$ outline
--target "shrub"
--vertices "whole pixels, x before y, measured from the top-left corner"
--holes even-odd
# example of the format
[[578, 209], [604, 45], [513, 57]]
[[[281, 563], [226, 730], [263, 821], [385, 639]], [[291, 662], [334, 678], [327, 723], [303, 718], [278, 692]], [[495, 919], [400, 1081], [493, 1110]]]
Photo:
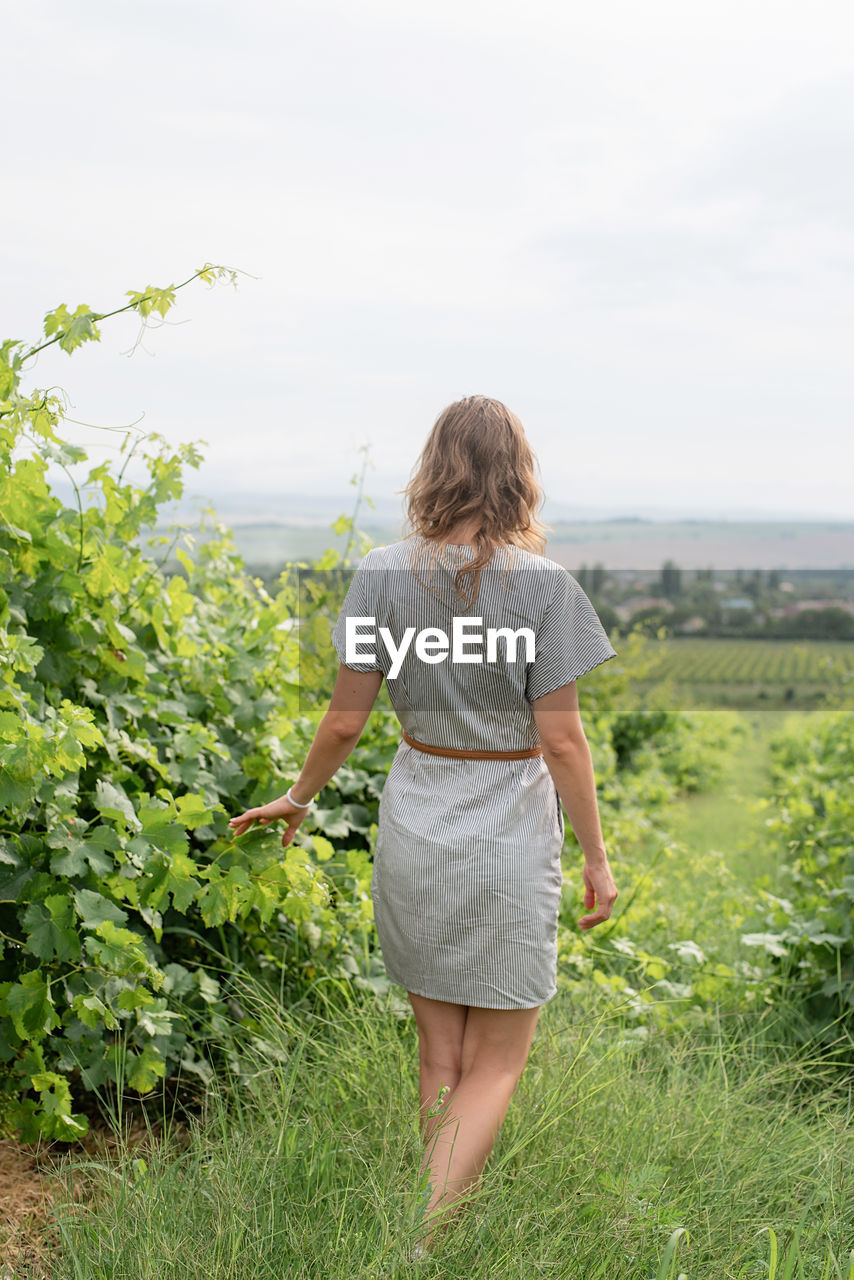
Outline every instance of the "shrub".
[[[0, 851], [0, 1122], [25, 1138], [73, 1139], [85, 1130], [86, 1119], [75, 1111], [75, 1093], [114, 1085], [144, 1094], [167, 1075], [209, 1075], [205, 1040], [224, 1018], [228, 974], [247, 967], [275, 969], [283, 984], [310, 983], [319, 954], [331, 975], [358, 976], [371, 907], [365, 884], [367, 848], [388, 749], [375, 744], [321, 796], [318, 811], [284, 853], [273, 829], [254, 830], [236, 842], [227, 824], [232, 814], [280, 795], [301, 764], [319, 712], [299, 713], [297, 639], [291, 625], [296, 587], [286, 578], [275, 596], [247, 576], [226, 529], [214, 521], [213, 537], [192, 557], [180, 545], [175, 551], [182, 572], [166, 573], [163, 565], [183, 535], [144, 538], [163, 503], [181, 495], [183, 469], [201, 461], [194, 444], [172, 449], [156, 434], [123, 443], [123, 465], [104, 463], [91, 469], [83, 486], [72, 477], [87, 453], [59, 437], [64, 402], [58, 393], [19, 389], [28, 358], [54, 342], [67, 351], [98, 337], [101, 314], [62, 306], [45, 318], [45, 342], [30, 349], [13, 340], [0, 347], [0, 655], [0, 794], [5, 816]], [[165, 315], [176, 296], [173, 287], [133, 293], [126, 309]], [[74, 505], [63, 505], [48, 481], [51, 462], [73, 480]], [[134, 452], [147, 473], [144, 484], [131, 484], [124, 473]], [[208, 266], [192, 277], [211, 282], [233, 274]], [[152, 554], [164, 540], [171, 545], [158, 562]]]
[[829, 1043], [847, 1032], [850, 1041], [854, 1025], [854, 794], [850, 783], [854, 774], [854, 719], [848, 711], [830, 711], [809, 718], [798, 716], [773, 743], [773, 816], [767, 820], [768, 830], [777, 837], [784, 860], [784, 895], [763, 894], [767, 908], [764, 931], [745, 935], [744, 942], [761, 948], [771, 956], [800, 1000], [810, 1031]]

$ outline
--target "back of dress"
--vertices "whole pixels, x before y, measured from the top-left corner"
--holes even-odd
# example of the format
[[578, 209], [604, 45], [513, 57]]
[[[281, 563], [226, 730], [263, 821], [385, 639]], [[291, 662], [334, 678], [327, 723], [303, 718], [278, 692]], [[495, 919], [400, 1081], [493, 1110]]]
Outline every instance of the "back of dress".
[[[405, 731], [417, 740], [437, 746], [481, 750], [516, 750], [538, 745], [539, 739], [530, 703], [617, 655], [590, 601], [572, 574], [554, 561], [515, 547], [498, 547], [489, 566], [481, 571], [477, 600], [467, 607], [455, 590], [454, 573], [475, 555], [470, 546], [443, 544], [436, 564], [429, 570], [424, 539], [413, 537], [368, 552], [357, 567], [332, 637], [340, 661], [358, 671], [383, 670], [391, 702]], [[347, 618], [360, 647], [347, 651]]]
[[[542, 754], [512, 759], [448, 758], [427, 753], [404, 740], [399, 745], [381, 793], [371, 885], [374, 919], [388, 976], [411, 992], [441, 1001], [492, 1008], [528, 1008], [550, 999], [557, 989], [557, 925], [563, 882], [561, 851], [565, 832], [560, 800]], [[391, 700], [404, 729], [418, 743], [467, 751], [525, 751], [539, 742], [530, 702], [616, 655], [588, 598], [573, 577], [558, 563], [515, 548], [499, 548], [481, 576], [478, 599], [467, 609], [454, 590], [454, 571], [475, 553], [465, 545], [443, 547], [443, 561], [430, 576], [420, 555], [413, 566], [413, 553], [425, 551], [423, 538], [410, 538], [367, 553], [356, 570], [332, 637], [340, 660], [359, 671], [384, 671]], [[440, 632], [451, 640], [455, 618], [469, 620], [469, 638], [503, 628], [518, 635], [514, 662], [506, 633], [490, 656], [486, 644], [468, 643], [462, 653], [442, 652]], [[360, 632], [364, 658], [347, 650], [348, 619], [351, 635]], [[533, 632], [534, 656], [526, 652], [525, 630]], [[407, 632], [411, 643], [400, 659]]]

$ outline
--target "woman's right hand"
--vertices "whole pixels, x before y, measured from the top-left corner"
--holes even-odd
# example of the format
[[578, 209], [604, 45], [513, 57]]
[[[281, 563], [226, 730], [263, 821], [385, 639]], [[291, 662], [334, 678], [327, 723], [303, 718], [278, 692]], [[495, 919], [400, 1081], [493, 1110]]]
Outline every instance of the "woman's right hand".
[[577, 922], [580, 929], [586, 931], [601, 923], [610, 917], [614, 903], [619, 895], [613, 879], [607, 856], [593, 860], [585, 860], [583, 868], [583, 876], [585, 888], [584, 905], [590, 913], [580, 918]]
[[284, 848], [290, 844], [298, 828], [308, 814], [308, 810], [297, 806], [288, 800], [285, 795], [263, 806], [250, 809], [230, 819], [229, 825], [235, 837], [239, 837], [256, 822], [263, 826], [280, 819], [286, 820], [287, 825], [282, 837], [282, 844]]

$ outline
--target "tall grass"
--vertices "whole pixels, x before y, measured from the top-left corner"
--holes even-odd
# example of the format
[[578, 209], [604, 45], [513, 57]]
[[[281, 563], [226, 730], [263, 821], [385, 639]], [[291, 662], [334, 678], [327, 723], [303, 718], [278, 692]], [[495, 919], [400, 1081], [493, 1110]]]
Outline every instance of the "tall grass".
[[[826, 1048], [810, 1051], [797, 1007], [781, 996], [773, 1006], [734, 997], [730, 1006], [709, 998], [696, 1022], [668, 1016], [639, 1027], [628, 989], [599, 987], [591, 980], [567, 984], [542, 1010], [530, 1056], [480, 1186], [417, 1272], [424, 1276], [586, 1280], [854, 1280], [854, 1159], [852, 1082]], [[232, 1076], [220, 1074], [190, 1126], [145, 1153], [125, 1148], [117, 1165], [85, 1165], [94, 1192], [82, 1209], [69, 1198], [58, 1211], [63, 1241], [54, 1280], [308, 1280], [376, 1280], [412, 1274], [406, 1256], [424, 1199], [419, 1177], [418, 1052], [416, 1026], [398, 989], [385, 1005], [350, 986], [320, 978], [310, 996], [291, 1009], [256, 983], [239, 992], [242, 1017], [227, 1033]], [[687, 930], [721, 961], [737, 964], [751, 881], [775, 882], [777, 853], [762, 837], [763, 814], [751, 805], [761, 785], [769, 725], [762, 721], [732, 749], [727, 776], [704, 795], [681, 800], [663, 822], [684, 840], [684, 859], [650, 857], [664, 834], [643, 829], [621, 851], [623, 935], [655, 951]]]
[[[558, 995], [543, 1008], [527, 1065], [480, 1187], [418, 1272], [425, 1276], [510, 1278], [539, 1276], [610, 1280], [727, 1279], [850, 1280], [854, 1276], [852, 1098], [838, 1069], [805, 1050], [791, 1051], [782, 1021], [720, 1016], [714, 1033], [653, 1032], [640, 1044], [625, 1035], [618, 1009], [603, 1010], [592, 993], [589, 1001]], [[221, 1077], [183, 1139], [168, 1140], [144, 1156], [127, 1149], [117, 1168], [87, 1168], [96, 1190], [86, 1207], [58, 1209], [64, 1245], [55, 1280], [303, 1280], [370, 1280], [412, 1273], [405, 1253], [418, 1217], [420, 1156], [416, 1028], [394, 1003], [384, 1007], [332, 983], [312, 1008], [282, 1009], [275, 997], [248, 985], [241, 998], [253, 1030], [234, 1029], [242, 1069], [240, 1085]]]

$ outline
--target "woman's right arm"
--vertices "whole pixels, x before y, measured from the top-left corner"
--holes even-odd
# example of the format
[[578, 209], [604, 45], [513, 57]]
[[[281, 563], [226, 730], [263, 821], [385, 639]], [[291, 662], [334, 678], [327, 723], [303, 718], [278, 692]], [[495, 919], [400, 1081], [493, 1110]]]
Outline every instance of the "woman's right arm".
[[577, 697], [577, 684], [573, 681], [531, 702], [547, 766], [584, 855], [583, 877], [585, 886], [584, 904], [590, 913], [577, 921], [581, 930], [587, 930], [609, 918], [618, 894], [608, 861], [599, 817], [594, 770], [589, 746], [582, 726]]

